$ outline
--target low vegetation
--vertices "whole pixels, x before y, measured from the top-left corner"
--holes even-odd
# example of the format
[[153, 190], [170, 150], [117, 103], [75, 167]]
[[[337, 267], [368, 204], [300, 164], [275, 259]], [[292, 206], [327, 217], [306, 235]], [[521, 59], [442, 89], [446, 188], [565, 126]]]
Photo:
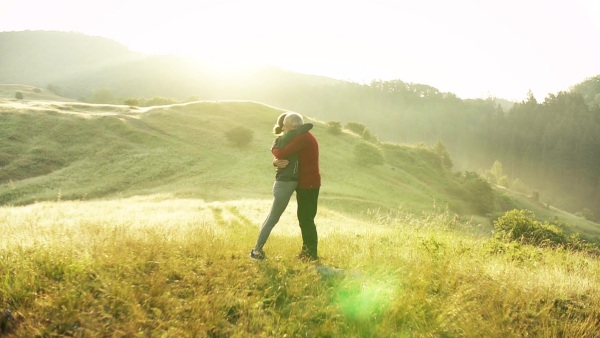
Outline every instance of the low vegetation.
[[265, 248], [268, 258], [265, 262], [252, 261], [247, 255], [269, 206], [269, 200], [245, 200], [225, 202], [206, 202], [195, 199], [177, 199], [165, 194], [121, 200], [37, 203], [29, 206], [1, 208], [0, 299], [5, 314], [11, 313], [1, 334], [9, 336], [95, 336], [99, 335], [193, 337], [270, 336], [315, 337], [465, 336], [476, 337], [535, 336], [546, 337], [594, 337], [600, 327], [600, 264], [598, 260], [582, 252], [533, 246], [466, 235], [474, 225], [442, 210], [421, 217], [404, 212], [388, 213], [368, 210], [360, 217], [349, 217], [327, 208], [320, 209], [318, 221], [321, 238], [321, 262], [317, 264], [297, 262], [294, 256], [299, 247], [299, 232], [292, 212], [286, 213]]
[[[594, 235], [598, 226], [576, 217], [569, 218], [528, 199], [521, 199], [495, 189], [487, 180], [472, 172], [453, 172], [444, 145], [428, 146], [369, 142], [353, 132], [328, 133], [330, 125], [311, 120], [320, 145], [323, 182], [317, 222], [320, 238], [320, 263], [304, 263], [293, 258], [300, 248], [300, 233], [295, 218], [293, 199], [266, 246], [267, 261], [255, 262], [247, 257], [270, 206], [274, 173], [269, 149], [273, 136], [270, 129], [281, 110], [250, 102], [198, 102], [146, 108], [61, 102], [36, 102], [0, 103], [1, 135], [5, 136], [0, 148], [0, 334], [11, 337], [46, 336], [92, 336], [243, 337], [247, 336], [330, 337], [478, 337], [532, 336], [593, 337], [600, 328], [600, 267], [596, 243], [574, 235], [576, 229]], [[352, 151], [362, 144], [374, 148], [384, 157], [382, 166], [358, 166]], [[238, 126], [249, 129], [254, 136], [244, 147], [231, 146], [226, 134]]]

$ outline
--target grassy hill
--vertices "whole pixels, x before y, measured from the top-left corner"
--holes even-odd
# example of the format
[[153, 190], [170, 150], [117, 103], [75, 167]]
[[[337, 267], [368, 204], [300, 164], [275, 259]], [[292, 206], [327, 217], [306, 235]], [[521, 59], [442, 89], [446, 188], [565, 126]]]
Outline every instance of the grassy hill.
[[[254, 263], [247, 256], [270, 205], [274, 174], [269, 149], [273, 137], [270, 130], [281, 109], [252, 102], [200, 102], [143, 108], [115, 105], [93, 105], [76, 102], [13, 100], [10, 95], [0, 102], [0, 269], [0, 335], [15, 336], [162, 336], [175, 337], [288, 336], [299, 337], [562, 336], [593, 337], [600, 327], [600, 266], [597, 257], [582, 252], [509, 243], [473, 234], [490, 231], [488, 215], [479, 211], [478, 196], [459, 176], [443, 168], [434, 152], [423, 146], [380, 144], [386, 164], [366, 167], [356, 162], [353, 147], [364, 140], [345, 129], [340, 135], [329, 133], [325, 124], [315, 119], [313, 133], [319, 139], [323, 184], [317, 221], [320, 238], [320, 263], [314, 264], [296, 261], [300, 235], [294, 219], [294, 200], [266, 245], [267, 261]], [[228, 143], [224, 132], [241, 125], [254, 131], [253, 141], [241, 148]], [[493, 213], [517, 205], [517, 200], [497, 195]]]
[[[0, 103], [17, 102], [27, 102], [32, 100], [73, 102], [75, 100], [59, 96], [49, 90], [27, 85], [13, 84], [0, 84]], [[23, 97], [20, 99], [16, 98], [17, 93], [21, 93]]]
[[[176, 197], [199, 198], [206, 200], [236, 200], [242, 198], [269, 198], [274, 175], [269, 148], [273, 137], [270, 131], [275, 119], [283, 110], [257, 103], [240, 101], [199, 102], [140, 108], [121, 105], [106, 105], [70, 102], [47, 91], [26, 86], [0, 85], [0, 112], [2, 141], [0, 145], [0, 204], [26, 204], [36, 201], [108, 198], [167, 193]], [[308, 118], [315, 126], [313, 130], [320, 143], [323, 184], [321, 199], [323, 204], [345, 212], [363, 212], [368, 209], [387, 211], [402, 210], [417, 214], [447, 207], [462, 217], [490, 226], [492, 220], [507, 210], [523, 205], [531, 209], [527, 200], [506, 192], [483, 195], [472, 182], [463, 180], [455, 173], [443, 168], [439, 158], [431, 149], [424, 146], [383, 143], [377, 145], [385, 156], [385, 164], [368, 166], [358, 163], [353, 148], [364, 140], [346, 129], [339, 135], [330, 133], [326, 124]], [[576, 225], [584, 232], [597, 235], [597, 225], [558, 211], [534, 210], [545, 219], [556, 216], [564, 222]], [[239, 126], [245, 126], [253, 131], [253, 140], [244, 147], [237, 147], [226, 140], [225, 132]], [[12, 98], [18, 89], [33, 98], [20, 100]], [[482, 206], [484, 198], [491, 199]]]
[[[0, 201], [5, 204], [22, 204], [37, 201], [63, 199], [104, 198], [168, 192], [178, 197], [192, 197], [210, 200], [223, 200], [250, 197], [269, 197], [274, 174], [269, 147], [273, 137], [270, 131], [280, 109], [249, 102], [203, 102], [138, 109], [125, 106], [56, 102], [25, 102], [3, 104], [1, 117], [4, 138], [0, 151]], [[450, 188], [460, 189], [450, 172], [444, 171], [426, 148], [385, 144], [380, 146], [389, 158], [388, 163], [382, 166], [365, 166], [357, 163], [353, 154], [353, 146], [363, 140], [349, 132], [331, 135], [323, 123], [312, 120], [321, 148], [321, 166], [324, 184], [322, 194], [324, 202], [350, 210], [363, 205], [392, 211], [400, 207], [415, 212], [432, 210], [434, 203], [442, 206], [448, 204], [461, 213], [471, 213], [469, 202], [456, 198]], [[237, 126], [246, 126], [254, 131], [254, 140], [242, 149], [231, 144], [225, 138], [225, 132]]]

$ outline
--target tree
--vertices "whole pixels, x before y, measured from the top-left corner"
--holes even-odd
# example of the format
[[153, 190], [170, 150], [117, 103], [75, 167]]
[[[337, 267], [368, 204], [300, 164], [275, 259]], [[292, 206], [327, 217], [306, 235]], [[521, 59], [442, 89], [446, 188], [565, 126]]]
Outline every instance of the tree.
[[433, 149], [434, 153], [440, 157], [442, 165], [445, 169], [452, 169], [453, 165], [453, 163], [447, 150], [445, 146], [441, 140], [437, 140], [439, 141], [434, 145]]
[[19, 100], [22, 100], [24, 97], [23, 93], [21, 91], [17, 91], [15, 94], [15, 98]]
[[508, 179], [506, 175], [504, 175], [502, 163], [500, 161], [496, 160], [493, 164], [489, 172], [488, 173], [488, 179], [493, 183], [501, 186], [508, 187]]
[[246, 127], [242, 126], [238, 126], [233, 128], [226, 132], [225, 131], [225, 136], [229, 142], [238, 147], [245, 147], [249, 145], [253, 139], [254, 131]]
[[492, 212], [494, 207], [494, 194], [489, 182], [482, 178], [475, 172], [466, 171], [466, 172], [458, 174], [459, 181], [467, 193], [466, 200], [470, 202], [475, 211], [481, 214], [486, 214]]

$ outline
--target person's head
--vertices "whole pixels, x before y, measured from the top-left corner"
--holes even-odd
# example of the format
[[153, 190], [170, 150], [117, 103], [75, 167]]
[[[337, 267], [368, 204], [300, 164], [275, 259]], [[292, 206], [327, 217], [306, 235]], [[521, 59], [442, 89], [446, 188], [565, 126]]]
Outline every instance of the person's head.
[[273, 130], [274, 134], [278, 135], [283, 133], [284, 120], [287, 115], [287, 113], [282, 113], [278, 118]]
[[304, 124], [304, 123], [303, 119], [301, 115], [296, 113], [287, 113], [287, 114], [284, 119], [283, 123], [286, 130], [292, 130], [296, 129]]

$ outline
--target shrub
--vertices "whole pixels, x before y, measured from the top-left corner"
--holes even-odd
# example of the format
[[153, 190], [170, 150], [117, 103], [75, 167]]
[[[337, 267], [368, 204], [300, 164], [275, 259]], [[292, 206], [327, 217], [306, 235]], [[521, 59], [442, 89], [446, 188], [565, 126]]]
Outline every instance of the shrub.
[[573, 237], [574, 242], [567, 236], [562, 231], [559, 226], [535, 220], [535, 215], [532, 211], [526, 210], [519, 210], [515, 209], [505, 213], [502, 217], [498, 218], [494, 223], [495, 234], [496, 238], [506, 241], [517, 241], [523, 244], [527, 244], [539, 246], [560, 246], [572, 243], [577, 245], [577, 239]]
[[128, 105], [132, 107], [135, 107], [140, 105], [140, 100], [137, 98], [130, 98], [125, 100], [124, 99], [124, 104]]
[[177, 103], [177, 100], [170, 98], [158, 96], [156, 96], [146, 102], [146, 106], [151, 106], [168, 105]]
[[384, 161], [383, 151], [376, 146], [372, 144], [366, 142], [362, 142], [354, 145], [354, 154], [357, 161], [361, 164], [366, 166], [375, 165], [383, 165]]
[[360, 123], [354, 122], [348, 122], [347, 124], [346, 122], [345, 128], [357, 134], [362, 136], [366, 128], [366, 126]]
[[378, 143], [379, 141], [380, 140], [376, 137], [378, 136], [373, 135], [369, 129], [365, 127], [361, 135], [364, 140], [370, 142], [374, 143]]
[[327, 129], [328, 132], [334, 135], [338, 135], [341, 134], [342, 130], [342, 126], [340, 122], [334, 121], [329, 121], [327, 124], [328, 128]]
[[23, 93], [21, 91], [17, 91], [15, 94], [15, 98], [19, 100], [22, 100], [24, 97]]
[[226, 132], [225, 131], [225, 136], [229, 142], [238, 147], [244, 147], [248, 145], [253, 139], [254, 131], [246, 127], [242, 126], [238, 126], [233, 128]]
[[459, 181], [468, 194], [465, 199], [472, 205], [476, 212], [482, 214], [486, 214], [492, 212], [494, 207], [494, 197], [493, 190], [490, 183], [474, 172], [467, 171], [463, 173], [458, 173]]

